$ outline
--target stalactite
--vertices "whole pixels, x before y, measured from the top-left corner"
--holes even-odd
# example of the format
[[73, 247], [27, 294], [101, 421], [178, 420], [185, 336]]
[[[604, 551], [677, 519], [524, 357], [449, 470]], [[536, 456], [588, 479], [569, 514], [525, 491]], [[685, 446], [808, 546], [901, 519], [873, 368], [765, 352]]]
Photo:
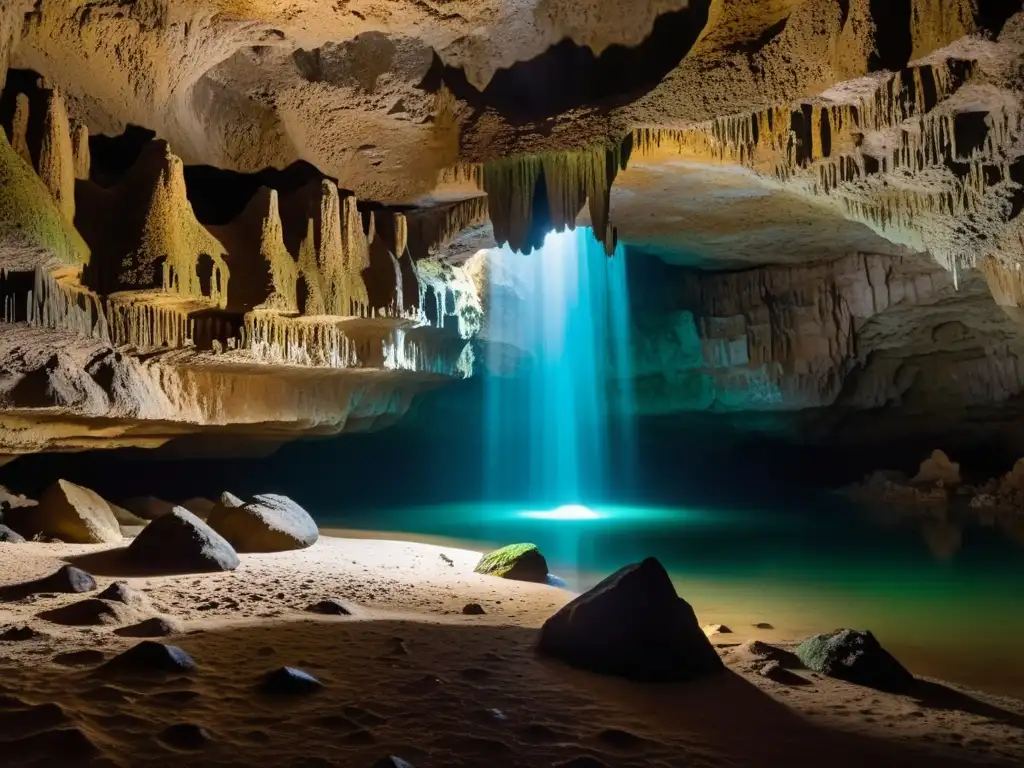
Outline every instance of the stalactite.
[[84, 288], [78, 283], [79, 271], [74, 268], [60, 268], [53, 270], [39, 266], [30, 273], [0, 268], [0, 282], [7, 284], [15, 282], [20, 284], [3, 289], [3, 323], [24, 322], [32, 326], [71, 331], [80, 335], [109, 341], [107, 324], [100, 297]]
[[171, 300], [149, 293], [129, 293], [111, 295], [107, 300], [108, 323], [112, 342], [118, 346], [131, 346], [141, 350], [164, 347], [181, 348], [193, 345], [193, 322], [190, 316], [195, 308], [179, 300]]
[[356, 367], [359, 362], [356, 345], [342, 329], [338, 321], [325, 318], [314, 320], [288, 317], [276, 313], [256, 311], [245, 315], [242, 345], [259, 361], [274, 364], [338, 368]]

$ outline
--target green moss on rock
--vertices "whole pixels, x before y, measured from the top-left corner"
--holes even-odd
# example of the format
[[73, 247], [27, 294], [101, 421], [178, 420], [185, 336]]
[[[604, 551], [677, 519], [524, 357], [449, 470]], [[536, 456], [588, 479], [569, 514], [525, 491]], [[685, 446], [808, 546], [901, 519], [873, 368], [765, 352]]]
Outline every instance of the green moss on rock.
[[546, 560], [534, 543], [519, 543], [506, 546], [483, 555], [475, 569], [477, 573], [522, 581], [543, 582], [547, 580], [548, 569]]

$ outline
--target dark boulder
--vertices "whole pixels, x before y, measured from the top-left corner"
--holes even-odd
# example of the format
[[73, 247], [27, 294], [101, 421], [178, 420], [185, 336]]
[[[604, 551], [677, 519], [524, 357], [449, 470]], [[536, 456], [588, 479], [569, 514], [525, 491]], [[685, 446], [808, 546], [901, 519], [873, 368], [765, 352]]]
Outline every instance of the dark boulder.
[[477, 573], [515, 580], [542, 583], [546, 583], [548, 576], [548, 568], [545, 558], [533, 543], [520, 543], [506, 546], [483, 555], [474, 570]]
[[267, 674], [264, 679], [262, 689], [264, 693], [279, 695], [296, 695], [313, 693], [323, 688], [323, 684], [316, 678], [310, 674], [302, 670], [290, 667], [282, 667]]
[[40, 636], [40, 633], [27, 626], [14, 626], [0, 632], [0, 641], [5, 642], [21, 642], [33, 639]]
[[162, 572], [202, 572], [235, 570], [239, 564], [238, 555], [232, 546], [209, 526], [192, 513], [178, 506], [170, 513], [156, 519], [144, 528], [125, 551], [125, 558], [140, 569]]
[[486, 612], [480, 604], [476, 603], [470, 603], [463, 606], [462, 613], [465, 615], [484, 615]]
[[26, 542], [25, 538], [7, 526], [0, 523], [0, 542], [4, 542], [14, 544], [22, 543]]
[[33, 594], [51, 593], [74, 594], [83, 593], [95, 590], [97, 586], [95, 579], [89, 574], [76, 567], [69, 565], [65, 565], [52, 574], [36, 580], [0, 587], [0, 599], [11, 600], [18, 600]]
[[319, 534], [315, 521], [303, 508], [289, 498], [273, 494], [256, 495], [252, 501], [240, 507], [230, 507], [220, 503], [212, 510], [208, 519], [210, 526], [234, 546], [238, 551], [251, 553], [289, 551], [309, 547], [318, 540]]
[[702, 630], [690, 605], [677, 595], [668, 575], [658, 560], [649, 557], [642, 562], [624, 567], [566, 605], [545, 622], [541, 630], [539, 649], [542, 653], [580, 668], [641, 681], [680, 681], [694, 679], [723, 669], [724, 665]]
[[102, 668], [103, 672], [138, 674], [161, 674], [191, 672], [197, 668], [195, 662], [189, 654], [177, 646], [166, 645], [153, 641], [145, 640], [111, 659]]
[[816, 635], [803, 642], [796, 650], [796, 655], [807, 668], [824, 675], [871, 688], [892, 692], [903, 692], [914, 684], [914, 676], [879, 644], [871, 632], [848, 629], [839, 629], [829, 633]]

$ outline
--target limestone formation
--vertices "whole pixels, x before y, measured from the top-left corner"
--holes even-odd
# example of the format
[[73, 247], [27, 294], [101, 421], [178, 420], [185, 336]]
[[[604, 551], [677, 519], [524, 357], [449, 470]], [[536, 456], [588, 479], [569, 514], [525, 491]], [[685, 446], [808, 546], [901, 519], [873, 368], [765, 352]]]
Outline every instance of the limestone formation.
[[22, 517], [29, 536], [39, 534], [55, 537], [69, 543], [119, 543], [122, 539], [118, 521], [106, 501], [90, 489], [60, 479], [44, 492], [37, 507]]
[[701, 628], [690, 605], [678, 596], [664, 568], [656, 559], [648, 558], [642, 562], [624, 567], [566, 605], [544, 623], [540, 633], [539, 649], [542, 653], [587, 670], [644, 681], [658, 682], [691, 680], [722, 670], [724, 665]]
[[149, 571], [179, 573], [235, 570], [239, 564], [238, 555], [228, 542], [200, 519], [184, 508], [176, 507], [169, 513], [158, 518], [145, 527], [124, 552], [125, 559], [136, 568]]

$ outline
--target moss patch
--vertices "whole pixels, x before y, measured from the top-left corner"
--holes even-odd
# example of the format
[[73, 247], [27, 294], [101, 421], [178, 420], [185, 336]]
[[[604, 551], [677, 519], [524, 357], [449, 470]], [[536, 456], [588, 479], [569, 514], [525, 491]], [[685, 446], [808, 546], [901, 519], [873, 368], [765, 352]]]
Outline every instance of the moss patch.
[[544, 582], [547, 578], [547, 563], [537, 546], [531, 543], [519, 543], [506, 546], [483, 555], [474, 572], [509, 579], [525, 581]]

